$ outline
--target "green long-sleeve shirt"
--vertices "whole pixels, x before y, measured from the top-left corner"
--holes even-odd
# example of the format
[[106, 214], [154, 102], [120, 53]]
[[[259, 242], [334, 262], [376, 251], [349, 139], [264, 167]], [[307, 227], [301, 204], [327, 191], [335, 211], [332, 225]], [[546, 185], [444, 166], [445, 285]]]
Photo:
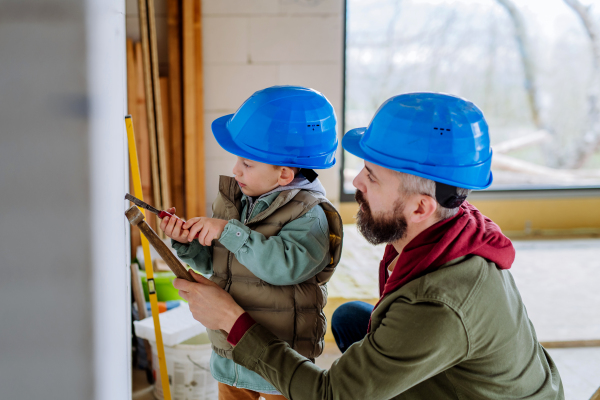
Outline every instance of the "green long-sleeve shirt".
[[372, 330], [363, 340], [353, 345], [327, 370], [323, 370], [298, 354], [257, 323], [246, 332], [233, 351], [234, 361], [261, 375], [290, 400], [349, 399], [368, 400], [400, 399], [404, 400], [477, 399], [524, 399], [541, 400], [564, 399], [562, 384], [557, 368], [548, 354], [539, 343], [510, 272], [497, 269], [495, 265], [479, 256], [456, 259], [438, 270], [413, 281], [386, 296], [372, 314]]
[[[230, 220], [218, 240], [230, 251], [236, 256], [237, 260], [245, 266], [257, 277], [272, 285], [290, 285], [300, 283], [322, 271], [328, 263], [329, 238], [328, 223], [322, 207], [314, 207], [301, 217], [288, 223], [283, 227], [278, 235], [267, 238], [258, 232], [253, 231], [242, 222], [237, 220]], [[172, 246], [177, 252], [178, 257], [200, 272], [206, 274], [212, 274], [212, 246], [201, 246], [196, 238], [192, 243], [186, 244], [172, 241]], [[252, 217], [266, 209], [280, 193], [273, 193], [258, 200], [252, 209]], [[243, 206], [241, 220], [244, 221], [249, 208], [247, 196], [243, 196], [242, 201]]]

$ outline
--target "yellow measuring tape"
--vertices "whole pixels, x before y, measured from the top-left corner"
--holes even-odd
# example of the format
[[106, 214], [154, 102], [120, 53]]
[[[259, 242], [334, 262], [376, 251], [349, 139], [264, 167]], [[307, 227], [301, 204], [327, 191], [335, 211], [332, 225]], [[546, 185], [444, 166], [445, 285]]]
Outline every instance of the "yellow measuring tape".
[[[157, 298], [154, 282], [153, 273], [149, 243], [146, 237], [142, 233], [141, 240], [143, 249], [145, 270], [148, 284], [149, 299], [151, 304], [151, 309], [156, 339], [157, 350], [163, 394], [165, 400], [171, 400], [170, 389], [162, 336], [160, 325]], [[132, 119], [130, 115], [126, 115], [125, 119], [127, 134], [131, 169], [134, 186], [134, 196], [143, 201], [143, 197], [140, 172], [138, 160]], [[146, 210], [140, 209], [143, 214]]]

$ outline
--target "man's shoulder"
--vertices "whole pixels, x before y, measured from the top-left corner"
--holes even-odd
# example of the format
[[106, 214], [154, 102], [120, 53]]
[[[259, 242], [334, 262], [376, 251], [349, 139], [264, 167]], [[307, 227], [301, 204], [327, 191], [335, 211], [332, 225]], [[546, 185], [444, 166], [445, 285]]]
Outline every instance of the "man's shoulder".
[[501, 281], [506, 278], [502, 275], [509, 272], [498, 269], [494, 263], [478, 256], [465, 256], [452, 261], [446, 264], [439, 269], [412, 281], [400, 289], [403, 295], [415, 302], [424, 302], [431, 301], [444, 303], [460, 314], [467, 311], [476, 303], [481, 303], [482, 298], [490, 299], [498, 289], [504, 286]]

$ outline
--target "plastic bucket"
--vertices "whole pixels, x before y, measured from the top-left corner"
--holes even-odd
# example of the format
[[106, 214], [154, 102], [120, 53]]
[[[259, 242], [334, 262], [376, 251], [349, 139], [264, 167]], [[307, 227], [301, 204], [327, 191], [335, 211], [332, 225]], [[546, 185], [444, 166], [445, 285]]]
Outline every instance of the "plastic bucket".
[[[164, 347], [172, 400], [213, 400], [218, 398], [218, 383], [211, 375], [210, 370], [211, 345], [205, 333], [194, 337], [178, 345]], [[152, 367], [155, 380], [154, 396], [160, 400], [164, 399], [159, 368], [156, 343], [151, 340], [152, 354]]]
[[[183, 300], [178, 293], [178, 289], [174, 288], [172, 283], [176, 277], [173, 272], [168, 271], [166, 272], [154, 272], [154, 278], [157, 297], [157, 301]], [[140, 270], [139, 272], [146, 301], [149, 301], [146, 273], [144, 270]]]

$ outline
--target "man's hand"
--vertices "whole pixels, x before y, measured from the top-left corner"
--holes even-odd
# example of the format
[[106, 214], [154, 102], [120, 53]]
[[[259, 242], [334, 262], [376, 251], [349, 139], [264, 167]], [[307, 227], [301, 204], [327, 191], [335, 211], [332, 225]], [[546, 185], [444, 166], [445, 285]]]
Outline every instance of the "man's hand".
[[174, 280], [173, 286], [179, 290], [179, 295], [187, 301], [188, 301], [190, 310], [194, 318], [207, 328], [215, 330], [221, 329], [229, 333], [237, 320], [244, 312], [244, 311], [233, 299], [230, 295], [216, 284], [190, 269], [189, 271], [192, 276], [198, 283], [194, 283], [178, 278]]
[[184, 222], [183, 220], [175, 216], [175, 209], [174, 207], [167, 210], [166, 211], [174, 215], [173, 217], [167, 217], [163, 218], [160, 225], [160, 229], [163, 230], [168, 237], [178, 242], [184, 243], [188, 242], [189, 231], [183, 228]]
[[213, 240], [219, 238], [228, 222], [229, 221], [214, 218], [200, 217], [195, 217], [187, 221], [183, 226], [184, 229], [189, 231], [187, 239], [190, 243], [198, 233], [198, 240], [201, 245], [210, 246]]

